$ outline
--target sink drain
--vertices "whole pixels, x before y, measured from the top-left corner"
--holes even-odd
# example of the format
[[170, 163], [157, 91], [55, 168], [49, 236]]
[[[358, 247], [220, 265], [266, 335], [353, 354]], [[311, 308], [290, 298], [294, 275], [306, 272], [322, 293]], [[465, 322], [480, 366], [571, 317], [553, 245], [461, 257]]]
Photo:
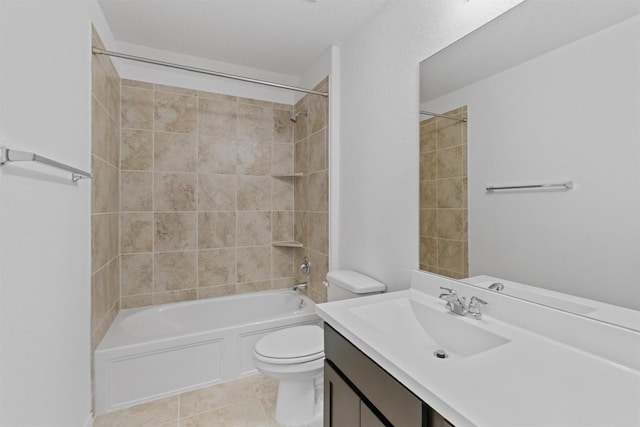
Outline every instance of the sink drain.
[[439, 349], [440, 350], [437, 350], [433, 353], [435, 357], [440, 359], [444, 359], [449, 357], [447, 353], [443, 350]]

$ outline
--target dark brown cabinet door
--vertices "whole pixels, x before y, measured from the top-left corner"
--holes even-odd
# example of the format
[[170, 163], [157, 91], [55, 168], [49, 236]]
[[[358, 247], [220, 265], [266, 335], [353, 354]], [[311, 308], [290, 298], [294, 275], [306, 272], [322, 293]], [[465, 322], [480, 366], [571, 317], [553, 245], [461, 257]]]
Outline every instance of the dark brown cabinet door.
[[324, 427], [355, 427], [360, 426], [360, 409], [361, 401], [359, 397], [351, 388], [332, 368], [325, 360], [324, 367]]
[[360, 425], [362, 427], [385, 427], [382, 421], [361, 401], [360, 408], [360, 416], [361, 414]]

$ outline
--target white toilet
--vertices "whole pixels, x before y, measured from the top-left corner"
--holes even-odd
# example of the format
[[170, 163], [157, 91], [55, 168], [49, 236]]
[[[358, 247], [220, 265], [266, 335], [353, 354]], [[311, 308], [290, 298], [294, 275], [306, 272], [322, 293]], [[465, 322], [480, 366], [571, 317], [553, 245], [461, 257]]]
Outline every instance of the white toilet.
[[[279, 380], [275, 419], [281, 424], [288, 426], [302, 426], [319, 425], [322, 418], [323, 374], [324, 350], [323, 329], [316, 325], [303, 325], [280, 330], [267, 334], [256, 343], [254, 350], [254, 359], [256, 367], [265, 376]], [[346, 270], [338, 270], [327, 273], [328, 288], [327, 293], [328, 302], [380, 293], [386, 291], [386, 286], [377, 280], [357, 272]]]

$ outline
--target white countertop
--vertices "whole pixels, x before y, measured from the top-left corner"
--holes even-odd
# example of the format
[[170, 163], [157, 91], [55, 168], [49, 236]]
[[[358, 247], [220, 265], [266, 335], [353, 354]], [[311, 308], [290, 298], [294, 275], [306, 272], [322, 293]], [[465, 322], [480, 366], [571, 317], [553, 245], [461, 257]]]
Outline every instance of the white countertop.
[[[320, 317], [344, 336], [430, 406], [456, 426], [505, 427], [529, 426], [533, 427], [570, 426], [626, 427], [640, 426], [640, 372], [634, 369], [519, 327], [486, 314], [481, 321], [460, 317], [461, 321], [469, 322], [508, 339], [508, 343], [471, 356], [437, 359], [432, 354], [435, 349], [422, 348], [419, 343], [412, 343], [407, 331], [393, 331], [393, 319], [388, 319], [390, 330], [384, 331], [370, 324], [350, 309], [395, 299], [400, 304], [408, 299], [430, 306], [439, 305], [444, 309], [444, 302], [421, 290], [410, 290], [317, 305], [316, 310]], [[483, 297], [477, 292], [471, 294]]]

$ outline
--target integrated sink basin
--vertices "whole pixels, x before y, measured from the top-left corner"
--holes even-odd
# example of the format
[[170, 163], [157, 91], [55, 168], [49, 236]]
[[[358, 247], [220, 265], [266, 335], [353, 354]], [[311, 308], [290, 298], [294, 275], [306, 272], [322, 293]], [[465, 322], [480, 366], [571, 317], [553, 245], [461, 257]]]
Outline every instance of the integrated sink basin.
[[415, 351], [431, 355], [437, 350], [443, 350], [450, 356], [468, 357], [510, 342], [505, 338], [495, 334], [473, 324], [473, 322], [480, 322], [484, 320], [473, 320], [459, 316], [438, 305], [433, 306], [420, 303], [408, 298], [403, 298], [350, 308], [351, 313], [401, 346], [407, 346]]

